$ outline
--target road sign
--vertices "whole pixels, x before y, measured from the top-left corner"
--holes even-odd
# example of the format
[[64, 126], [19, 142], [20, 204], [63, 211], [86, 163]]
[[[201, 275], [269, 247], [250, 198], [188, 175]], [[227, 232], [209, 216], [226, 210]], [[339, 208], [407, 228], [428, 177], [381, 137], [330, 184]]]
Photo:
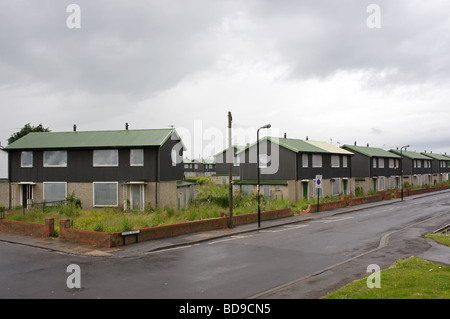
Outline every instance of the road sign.
[[322, 188], [322, 175], [316, 175], [315, 181], [316, 180], [315, 184], [315, 188]]

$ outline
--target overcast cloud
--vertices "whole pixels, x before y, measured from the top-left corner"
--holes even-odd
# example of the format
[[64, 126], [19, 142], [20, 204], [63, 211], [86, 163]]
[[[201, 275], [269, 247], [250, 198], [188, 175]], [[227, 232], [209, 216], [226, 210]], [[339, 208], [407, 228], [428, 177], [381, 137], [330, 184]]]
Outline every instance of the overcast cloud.
[[[450, 93], [450, 2], [437, 0], [364, 1], [360, 0], [331, 1], [267, 0], [232, 1], [207, 0], [173, 1], [28, 0], [0, 0], [0, 142], [5, 147], [9, 136], [29, 122], [36, 126], [40, 123], [54, 131], [68, 131], [76, 123], [79, 130], [123, 129], [125, 121], [133, 128], [161, 128], [173, 125], [185, 133], [185, 143], [192, 156], [208, 156], [218, 149], [192, 150], [196, 139], [211, 139], [207, 132], [223, 131], [218, 148], [226, 145], [227, 112], [232, 111], [235, 132], [247, 131], [246, 141], [253, 142], [256, 138], [256, 129], [267, 123], [273, 124], [269, 134], [318, 140], [340, 145], [356, 142], [360, 145], [368, 144], [388, 149], [410, 144], [412, 150], [450, 153], [449, 105]], [[67, 28], [67, 5], [77, 3], [81, 10], [81, 29]], [[380, 28], [369, 28], [366, 21], [374, 12], [366, 10], [371, 3], [380, 7]], [[235, 136], [235, 143], [246, 143], [242, 138]]]

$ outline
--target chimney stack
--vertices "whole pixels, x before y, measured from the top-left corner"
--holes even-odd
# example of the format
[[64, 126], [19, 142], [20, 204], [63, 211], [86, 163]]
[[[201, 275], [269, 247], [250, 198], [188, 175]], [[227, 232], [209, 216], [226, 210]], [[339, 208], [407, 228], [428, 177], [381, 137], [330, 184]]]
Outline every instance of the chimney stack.
[[77, 126], [75, 123], [73, 126], [73, 131], [76, 132], [77, 130]]
[[129, 124], [127, 123], [125, 123], [125, 129], [128, 130]]
[[287, 138], [287, 134], [285, 132], [284, 134], [284, 138], [286, 139]]

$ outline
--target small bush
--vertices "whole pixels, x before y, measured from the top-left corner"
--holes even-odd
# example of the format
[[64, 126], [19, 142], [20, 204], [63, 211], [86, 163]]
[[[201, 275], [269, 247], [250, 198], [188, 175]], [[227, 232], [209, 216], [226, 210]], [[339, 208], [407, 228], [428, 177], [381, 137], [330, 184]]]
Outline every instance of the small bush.
[[95, 225], [93, 230], [97, 232], [103, 232], [104, 230], [104, 228], [103, 221], [98, 221]]

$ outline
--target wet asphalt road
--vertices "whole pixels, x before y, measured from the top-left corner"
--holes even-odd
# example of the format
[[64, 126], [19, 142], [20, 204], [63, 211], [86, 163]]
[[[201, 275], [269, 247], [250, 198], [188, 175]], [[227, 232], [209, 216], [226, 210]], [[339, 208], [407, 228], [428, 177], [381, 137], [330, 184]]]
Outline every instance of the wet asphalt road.
[[[431, 196], [319, 219], [301, 222], [175, 248], [153, 252], [134, 257], [118, 258], [74, 256], [0, 241], [0, 298], [177, 298], [198, 299], [225, 298], [317, 298], [353, 280], [365, 277], [368, 264], [378, 264], [383, 270], [398, 259], [414, 255], [426, 255], [434, 245], [422, 236], [441, 226], [450, 222], [450, 192]], [[79, 264], [81, 272], [81, 288], [69, 289], [65, 281], [70, 274], [66, 271], [69, 264]]]

